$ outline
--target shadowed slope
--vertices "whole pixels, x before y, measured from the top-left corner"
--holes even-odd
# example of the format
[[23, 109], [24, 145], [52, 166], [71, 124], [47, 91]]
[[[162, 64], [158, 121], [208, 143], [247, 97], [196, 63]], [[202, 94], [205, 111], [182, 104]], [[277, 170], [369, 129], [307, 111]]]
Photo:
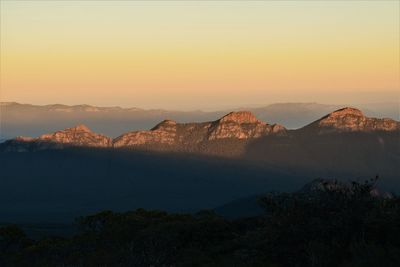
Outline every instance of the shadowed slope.
[[2, 163], [0, 185], [0, 221], [27, 222], [45, 222], [68, 221], [78, 216], [106, 209], [121, 211], [139, 208], [160, 209], [171, 211], [194, 211], [213, 208], [235, 199], [272, 190], [291, 190], [301, 185], [306, 180], [297, 176], [275, 170], [266, 166], [258, 166], [237, 160], [226, 160], [219, 158], [167, 153], [147, 153], [132, 151], [98, 149], [68, 148], [61, 150], [49, 150], [26, 153], [0, 153], [0, 159]]

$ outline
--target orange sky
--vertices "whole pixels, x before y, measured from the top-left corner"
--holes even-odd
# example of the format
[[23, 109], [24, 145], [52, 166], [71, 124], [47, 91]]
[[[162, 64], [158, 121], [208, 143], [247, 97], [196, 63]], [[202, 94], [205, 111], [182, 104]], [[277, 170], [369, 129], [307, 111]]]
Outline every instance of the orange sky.
[[399, 6], [397, 1], [329, 1], [203, 2], [69, 1], [1, 1], [1, 100], [41, 104], [53, 103], [133, 106], [147, 108], [208, 109], [255, 104], [266, 104], [274, 102], [295, 102], [350, 103], [388, 101], [398, 101], [400, 87], [399, 28]]

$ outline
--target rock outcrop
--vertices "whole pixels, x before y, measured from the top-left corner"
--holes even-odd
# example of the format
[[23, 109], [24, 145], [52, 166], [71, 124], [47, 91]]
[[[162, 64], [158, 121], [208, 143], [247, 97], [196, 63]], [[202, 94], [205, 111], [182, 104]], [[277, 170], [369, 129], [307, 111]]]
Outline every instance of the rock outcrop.
[[55, 143], [65, 145], [81, 146], [94, 147], [109, 147], [112, 143], [112, 139], [103, 135], [92, 132], [89, 128], [84, 125], [79, 125], [74, 127], [59, 131], [49, 134], [44, 134], [34, 141]]
[[342, 132], [362, 132], [385, 131], [395, 131], [400, 130], [400, 123], [394, 120], [386, 118], [382, 119], [366, 117], [360, 110], [353, 108], [347, 107], [333, 112], [310, 124], [301, 129], [315, 131], [319, 134], [333, 133]]
[[124, 134], [116, 138], [113, 142], [113, 146], [118, 148], [121, 147], [140, 145], [153, 144], [163, 144], [172, 145], [175, 143], [177, 128], [177, 122], [170, 120], [165, 120], [159, 124], [149, 131], [136, 131]]
[[267, 124], [260, 121], [250, 112], [244, 111], [239, 112], [232, 112], [211, 124], [210, 127], [209, 133], [207, 137], [208, 140], [213, 140], [231, 138], [242, 139], [246, 139], [257, 138], [271, 134], [284, 134], [286, 131], [284, 127], [276, 124], [272, 125]]
[[106, 136], [92, 132], [89, 128], [84, 125], [79, 125], [74, 127], [48, 134], [44, 134], [37, 138], [23, 137], [18, 137], [12, 140], [6, 141], [5, 146], [7, 151], [27, 151], [34, 150], [57, 149], [74, 146], [75, 147], [97, 147], [106, 148], [112, 146], [112, 139]]
[[198, 123], [188, 123], [180, 124], [170, 120], [166, 120], [162, 122], [149, 131], [137, 131], [124, 134], [115, 139], [113, 143], [115, 147], [121, 147], [152, 144], [157, 143], [167, 145], [195, 145], [204, 142], [223, 139], [236, 139], [245, 140], [273, 134], [285, 134], [286, 130], [284, 127], [276, 124], [272, 125], [267, 124], [258, 120], [251, 112], [242, 111], [240, 112], [232, 112], [218, 120], [212, 122]]

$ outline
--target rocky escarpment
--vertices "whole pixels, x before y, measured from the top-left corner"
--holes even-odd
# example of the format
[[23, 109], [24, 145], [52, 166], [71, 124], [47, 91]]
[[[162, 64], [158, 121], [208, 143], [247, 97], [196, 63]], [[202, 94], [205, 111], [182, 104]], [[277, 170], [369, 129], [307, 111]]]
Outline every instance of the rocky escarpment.
[[18, 137], [14, 139], [7, 141], [2, 145], [6, 151], [26, 151], [35, 150], [54, 149], [58, 149], [67, 147], [71, 146], [90, 147], [101, 147], [103, 148], [112, 146], [112, 139], [106, 136], [99, 134], [95, 133], [88, 128], [84, 125], [79, 125], [74, 127], [48, 134], [44, 134], [37, 138], [23, 137]]
[[242, 112], [233, 112], [214, 122], [210, 125], [210, 129], [207, 138], [209, 140], [213, 140], [229, 138], [246, 139], [257, 138], [271, 134], [284, 134], [287, 132], [283, 126], [277, 124], [271, 125], [265, 123], [258, 120], [251, 112], [244, 111]]
[[[268, 136], [278, 136], [286, 145], [281, 146], [274, 153], [278, 153], [291, 142], [296, 135], [309, 137], [318, 136], [328, 133], [357, 132], [371, 132], [375, 131], [394, 132], [400, 132], [400, 123], [391, 119], [379, 119], [365, 117], [361, 111], [353, 108], [344, 108], [331, 113], [316, 121], [298, 130], [287, 131], [284, 127], [278, 124], [267, 124], [257, 119], [251, 112], [243, 111], [230, 113], [215, 121], [199, 123], [178, 123], [172, 120], [165, 120], [149, 130], [128, 132], [114, 139], [93, 132], [85, 126], [81, 125], [41, 136], [37, 138], [25, 138], [19, 137], [0, 144], [0, 151], [25, 151], [61, 148], [68, 146], [95, 147], [104, 148], [138, 148], [142, 149], [199, 152], [225, 154], [236, 154], [244, 152], [249, 141]], [[289, 138], [280, 138], [285, 135]]]
[[122, 147], [139, 145], [154, 144], [154, 143], [161, 144], [166, 144], [171, 145], [175, 143], [177, 128], [177, 122], [170, 120], [165, 120], [156, 126], [152, 129], [148, 131], [136, 131], [127, 133], [120, 136], [113, 140], [113, 147]]
[[386, 118], [382, 119], [366, 117], [360, 110], [353, 108], [347, 107], [333, 112], [310, 124], [306, 126], [301, 129], [303, 131], [310, 131], [317, 132], [317, 134], [335, 133], [342, 132], [362, 132], [385, 131], [396, 131], [400, 130], [400, 123], [394, 120]]
[[259, 120], [250, 112], [243, 111], [241, 112], [231, 112], [218, 120], [210, 122], [198, 123], [178, 123], [172, 120], [165, 120], [150, 130], [146, 131], [135, 131], [123, 134], [113, 140], [103, 135], [95, 133], [85, 126], [81, 125], [52, 133], [43, 135], [37, 138], [25, 138], [19, 137], [15, 139], [7, 141], [2, 147], [9, 151], [24, 151], [63, 148], [67, 146], [77, 146], [107, 148], [148, 147], [155, 149], [167, 147], [172, 150], [197, 151], [208, 151], [217, 149], [216, 141], [220, 144], [224, 143], [223, 148], [219, 147], [220, 153], [225, 153], [224, 150], [234, 150], [241, 145], [239, 141], [245, 141], [269, 135], [286, 135], [286, 129], [278, 124], [270, 125]]
[[43, 142], [49, 142], [67, 145], [81, 146], [96, 147], [109, 147], [112, 143], [112, 139], [103, 135], [92, 132], [89, 128], [84, 125], [78, 125], [78, 126], [55, 132], [56, 133], [46, 134], [41, 136], [36, 140]]
[[270, 125], [260, 121], [250, 112], [243, 111], [241, 112], [232, 112], [218, 120], [212, 122], [198, 123], [192, 123], [180, 124], [171, 120], [165, 120], [149, 131], [137, 131], [124, 134], [114, 140], [114, 147], [121, 147], [141, 145], [152, 144], [157, 143], [167, 145], [194, 145], [209, 141], [227, 139], [234, 139], [245, 140], [273, 134], [285, 134], [286, 131], [284, 127], [276, 124]]

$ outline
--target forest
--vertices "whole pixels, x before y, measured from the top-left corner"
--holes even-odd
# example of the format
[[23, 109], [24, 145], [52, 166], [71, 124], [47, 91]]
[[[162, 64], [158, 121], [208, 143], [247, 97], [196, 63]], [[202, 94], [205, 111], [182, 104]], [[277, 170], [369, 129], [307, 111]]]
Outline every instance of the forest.
[[322, 181], [312, 188], [291, 193], [269, 193], [259, 197], [258, 202], [265, 210], [264, 215], [247, 218], [228, 219], [218, 215], [212, 210], [203, 210], [193, 214], [169, 213], [163, 211], [139, 209], [127, 212], [104, 211], [93, 215], [77, 218], [76, 223], [79, 230], [72, 236], [63, 237], [51, 236], [33, 240], [16, 225], [8, 225], [0, 228], [0, 266], [188, 266], [390, 266], [400, 266], [400, 197], [390, 194], [377, 194], [375, 190], [376, 178], [363, 182], [353, 182], [346, 185], [337, 181]]

